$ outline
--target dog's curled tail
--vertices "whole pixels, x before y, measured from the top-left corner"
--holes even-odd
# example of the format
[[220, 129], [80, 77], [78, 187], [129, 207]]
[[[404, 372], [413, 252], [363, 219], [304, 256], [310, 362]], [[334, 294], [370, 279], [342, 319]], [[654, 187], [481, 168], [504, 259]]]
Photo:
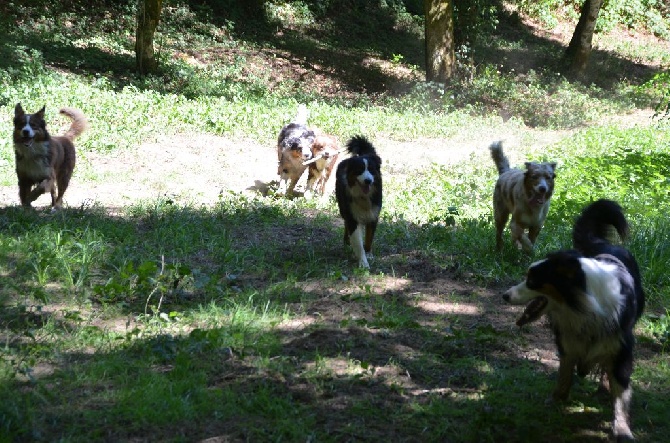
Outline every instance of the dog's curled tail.
[[627, 239], [629, 232], [629, 226], [621, 207], [617, 202], [605, 199], [601, 199], [592, 203], [585, 208], [575, 222], [573, 230], [573, 247], [588, 256], [591, 255], [592, 246], [604, 243], [611, 243], [612, 228], [617, 232], [622, 241]]
[[502, 141], [498, 141], [493, 143], [489, 146], [490, 153], [491, 151], [491, 156], [494, 161], [497, 168], [499, 174], [503, 173], [510, 169], [509, 161], [503, 152]]
[[368, 155], [372, 155], [377, 156], [376, 150], [373, 145], [369, 142], [365, 136], [358, 135], [351, 138], [348, 142], [346, 146], [349, 153], [353, 155], [361, 156]]
[[68, 107], [60, 109], [60, 113], [68, 117], [73, 121], [70, 127], [64, 135], [67, 138], [71, 141], [82, 134], [88, 125], [87, 119], [81, 111], [75, 108]]

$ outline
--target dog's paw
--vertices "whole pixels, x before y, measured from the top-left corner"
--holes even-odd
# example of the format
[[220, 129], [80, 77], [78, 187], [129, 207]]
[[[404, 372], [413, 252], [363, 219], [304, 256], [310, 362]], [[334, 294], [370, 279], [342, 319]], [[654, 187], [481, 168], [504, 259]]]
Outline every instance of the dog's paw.
[[613, 434], [616, 442], [627, 442], [634, 441], [635, 439], [629, 426], [628, 423], [623, 420], [616, 420], [615, 418], [613, 425]]

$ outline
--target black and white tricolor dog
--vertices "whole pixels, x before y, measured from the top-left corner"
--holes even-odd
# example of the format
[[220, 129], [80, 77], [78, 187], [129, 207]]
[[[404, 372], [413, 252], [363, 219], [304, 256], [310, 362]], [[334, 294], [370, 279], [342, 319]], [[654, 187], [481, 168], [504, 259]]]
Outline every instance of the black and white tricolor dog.
[[629, 416], [632, 393], [631, 376], [633, 369], [634, 326], [643, 312], [645, 300], [637, 261], [628, 250], [609, 241], [609, 234], [616, 230], [623, 241], [627, 238], [629, 227], [621, 208], [616, 202], [602, 199], [590, 204], [576, 220], [573, 230], [573, 250], [552, 253], [545, 259], [532, 264], [528, 270], [525, 281], [511, 288], [503, 294], [504, 300], [513, 304], [528, 304], [517, 325], [521, 326], [547, 315], [554, 333], [560, 359], [558, 382], [553, 395], [558, 400], [566, 399], [569, 393], [575, 368], [581, 377], [596, 368], [601, 371], [603, 387], [609, 388], [613, 401], [613, 434], [618, 441], [633, 439]]
[[[369, 268], [368, 257], [370, 253], [382, 205], [382, 188], [381, 159], [377, 154], [373, 145], [363, 136], [355, 136], [347, 144], [347, 149], [351, 156], [339, 164], [336, 171], [336, 197], [340, 213], [344, 221], [344, 242], [351, 244], [360, 267]], [[366, 235], [363, 241], [363, 229]]]

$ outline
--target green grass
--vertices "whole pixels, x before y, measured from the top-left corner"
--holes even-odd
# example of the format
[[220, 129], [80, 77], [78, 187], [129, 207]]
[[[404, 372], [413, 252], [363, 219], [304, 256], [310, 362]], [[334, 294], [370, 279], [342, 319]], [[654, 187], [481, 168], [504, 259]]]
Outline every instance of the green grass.
[[[0, 7], [0, 127], [9, 128], [16, 101], [31, 111], [46, 104], [50, 122], [62, 104], [80, 107], [93, 121], [79, 145], [83, 154], [127, 152], [160, 136], [201, 132], [272, 145], [277, 123], [292, 117], [297, 103], [307, 102], [315, 125], [344, 139], [357, 132], [402, 143], [441, 138], [445, 150], [480, 134], [517, 133], [522, 146], [531, 146], [537, 131], [562, 130], [560, 138], [546, 149], [516, 148], [518, 158], [558, 161], [557, 190], [534, 259], [510, 248], [495, 254], [490, 196], [496, 174], [485, 151], [446, 165], [434, 165], [418, 174], [399, 159], [385, 159], [385, 200], [371, 271], [356, 270], [350, 249], [342, 245], [340, 221], [333, 201], [288, 200], [226, 191], [213, 206], [195, 206], [164, 197], [131, 203], [113, 213], [96, 204], [50, 213], [6, 206], [0, 212], [0, 441], [189, 441], [218, 438], [234, 441], [607, 441], [612, 414], [608, 398], [597, 394], [593, 377], [577, 382], [566, 405], [546, 404], [554, 383], [553, 346], [541, 323], [516, 330], [513, 312], [499, 301], [499, 291], [522, 278], [528, 263], [550, 251], [569, 246], [572, 220], [585, 204], [600, 197], [616, 198], [625, 208], [633, 230], [628, 245], [640, 262], [649, 307], [638, 326], [637, 361], [634, 376], [633, 429], [639, 441], [656, 443], [667, 435], [668, 354], [670, 285], [668, 278], [670, 135], [667, 119], [630, 128], [600, 120], [655, 105], [667, 92], [667, 73], [653, 66], [668, 62], [662, 46], [617, 46], [593, 54], [597, 62], [583, 83], [562, 77], [552, 60], [559, 48], [501, 10], [499, 27], [483, 43], [471, 42], [477, 64], [462, 63], [463, 72], [447, 90], [415, 80], [421, 75], [421, 6], [414, 3], [323, 2], [235, 2], [223, 0], [212, 2], [168, 2], [157, 39], [162, 71], [141, 79], [132, 73], [133, 2], [105, 2], [91, 9], [88, 2], [16, 2]], [[9, 129], [0, 141], [3, 186], [15, 186]], [[306, 57], [321, 70], [308, 66], [302, 79], [278, 60], [301, 66]], [[318, 82], [309, 75], [327, 72]]]

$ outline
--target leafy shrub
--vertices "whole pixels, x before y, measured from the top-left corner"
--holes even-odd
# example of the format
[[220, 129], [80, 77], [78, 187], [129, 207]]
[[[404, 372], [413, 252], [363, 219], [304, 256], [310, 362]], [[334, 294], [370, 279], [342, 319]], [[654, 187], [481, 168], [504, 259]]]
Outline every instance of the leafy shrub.
[[[620, 24], [632, 29], [639, 28], [646, 29], [655, 34], [663, 37], [667, 36], [669, 31], [667, 17], [667, 9], [662, 0], [621, 0], [617, 1], [605, 1], [598, 16], [596, 31], [608, 32]], [[542, 0], [538, 1], [532, 0], [517, 0], [517, 4], [521, 10], [539, 19], [548, 27], [552, 27], [558, 24], [557, 18], [566, 18], [573, 20], [578, 19], [584, 0]]]
[[[494, 65], [484, 65], [478, 69], [476, 74], [470, 79], [460, 79], [452, 84], [445, 95], [445, 106], [456, 108], [468, 108], [478, 113], [498, 113], [505, 118], [518, 118], [530, 127], [573, 128], [598, 119], [603, 114], [632, 107], [632, 103], [626, 103], [625, 96], [619, 96], [617, 101], [607, 100], [605, 92], [596, 85], [587, 86], [569, 82], [565, 77], [550, 70], [536, 71], [532, 69], [525, 73], [506, 72]], [[597, 106], [593, 105], [594, 98], [601, 98]]]

